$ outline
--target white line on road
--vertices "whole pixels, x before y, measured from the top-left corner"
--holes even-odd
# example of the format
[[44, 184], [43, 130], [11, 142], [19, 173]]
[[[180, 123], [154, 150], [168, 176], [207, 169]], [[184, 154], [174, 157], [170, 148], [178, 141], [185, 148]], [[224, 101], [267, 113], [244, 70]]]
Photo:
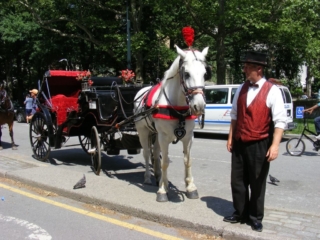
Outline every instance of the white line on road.
[[5, 216], [1, 214], [0, 215], [0, 222], [7, 222], [19, 225], [19, 226], [24, 227], [29, 231], [30, 231], [30, 233], [26, 239], [49, 240], [53, 239], [52, 238], [52, 237], [48, 232], [37, 225], [24, 220], [9, 216]]

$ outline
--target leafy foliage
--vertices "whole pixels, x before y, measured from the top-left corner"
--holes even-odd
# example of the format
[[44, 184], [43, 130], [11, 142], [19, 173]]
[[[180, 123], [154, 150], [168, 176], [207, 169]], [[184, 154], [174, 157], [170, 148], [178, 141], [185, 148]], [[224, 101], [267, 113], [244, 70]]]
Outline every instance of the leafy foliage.
[[[265, 72], [266, 76], [285, 80], [291, 91], [303, 88], [298, 82], [301, 65], [305, 64], [308, 70], [307, 83], [314, 79], [314, 92], [320, 85], [320, 58], [320, 2], [312, 0], [267, 0], [263, 1], [251, 0], [178, 0], [174, 1], [154, 0], [99, 1], [93, 0], [44, 0], [10, 0], [0, 2], [0, 75], [11, 83], [13, 78], [18, 79], [18, 91], [12, 91], [14, 97], [22, 99], [24, 91], [32, 87], [37, 87], [37, 82], [48, 68], [89, 69], [96, 75], [118, 75], [121, 69], [126, 69], [129, 63], [137, 78], [149, 82], [161, 77], [176, 56], [174, 44], [186, 49], [180, 30], [186, 26], [192, 26], [195, 30], [195, 40], [193, 47], [202, 50], [206, 45], [210, 47], [207, 60], [215, 75], [212, 80], [219, 84], [230, 83], [240, 83], [244, 81], [240, 60], [246, 51], [253, 49], [269, 53], [269, 65]], [[130, 48], [131, 62], [127, 62], [128, 44], [127, 25], [130, 20]], [[65, 57], [69, 62], [58, 62]]]

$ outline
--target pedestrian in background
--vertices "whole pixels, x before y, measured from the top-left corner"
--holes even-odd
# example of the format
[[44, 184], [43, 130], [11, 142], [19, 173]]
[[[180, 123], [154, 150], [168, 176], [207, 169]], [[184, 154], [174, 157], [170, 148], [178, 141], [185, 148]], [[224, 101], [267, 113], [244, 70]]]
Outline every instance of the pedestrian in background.
[[36, 102], [36, 98], [38, 93], [38, 90], [37, 89], [33, 89], [29, 91], [31, 95], [32, 103], [32, 108], [31, 113], [30, 115], [26, 117], [28, 123], [32, 118], [33, 116], [36, 112], [37, 106]]
[[244, 61], [244, 65], [243, 72], [245, 73], [247, 81], [240, 86], [235, 94], [231, 112], [231, 121], [229, 134], [227, 144], [227, 150], [232, 153], [231, 178], [231, 183], [234, 212], [231, 216], [226, 216], [223, 220], [230, 223], [245, 222], [249, 221], [253, 230], [260, 232], [263, 230], [262, 222], [264, 215], [264, 206], [266, 186], [266, 180], [271, 162], [277, 158], [279, 151], [279, 146], [286, 123], [286, 114], [283, 99], [279, 88], [264, 78], [264, 68], [267, 64], [265, 54], [256, 52], [248, 52]]
[[[318, 140], [320, 140], [320, 116], [319, 116], [315, 118], [314, 119], [314, 123], [315, 129], [317, 133], [317, 136], [315, 138]], [[312, 114], [313, 111], [319, 107], [320, 107], [320, 103], [317, 103], [317, 104], [309, 108], [303, 110], [303, 112], [308, 112], [306, 113]]]
[[29, 123], [28, 118], [29, 115], [30, 117], [32, 110], [33, 98], [31, 98], [30, 94], [27, 94], [25, 101], [24, 101], [26, 113], [26, 119], [27, 123]]

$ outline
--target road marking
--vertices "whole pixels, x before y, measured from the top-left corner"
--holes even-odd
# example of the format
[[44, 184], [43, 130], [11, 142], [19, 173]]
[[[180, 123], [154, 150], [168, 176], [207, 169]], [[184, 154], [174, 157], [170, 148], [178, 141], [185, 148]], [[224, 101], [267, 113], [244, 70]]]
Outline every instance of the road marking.
[[47, 240], [51, 240], [52, 238], [52, 236], [46, 231], [37, 225], [21, 219], [9, 216], [5, 216], [1, 214], [0, 215], [0, 222], [2, 221], [10, 223], [13, 223], [25, 228], [29, 231], [31, 231], [31, 232], [26, 239], [30, 239]]
[[179, 238], [165, 234], [145, 228], [132, 224], [101, 215], [85, 210], [54, 201], [49, 199], [32, 194], [0, 183], [0, 187], [25, 196], [30, 198], [44, 202], [55, 206], [69, 210], [80, 214], [94, 218], [111, 223], [115, 225], [116, 225], [133, 230], [162, 239], [173, 240], [181, 240], [183, 239]]

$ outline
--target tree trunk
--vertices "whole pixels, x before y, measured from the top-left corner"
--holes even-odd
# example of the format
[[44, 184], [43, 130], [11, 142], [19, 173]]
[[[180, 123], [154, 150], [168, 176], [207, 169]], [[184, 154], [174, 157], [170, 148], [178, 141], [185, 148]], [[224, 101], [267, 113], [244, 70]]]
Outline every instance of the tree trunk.
[[[131, 14], [129, 14], [131, 23], [132, 23], [133, 33], [137, 33], [141, 32], [142, 10], [143, 12], [144, 2], [140, 0], [131, 0], [130, 3], [131, 10]], [[143, 84], [143, 76], [144, 66], [142, 50], [138, 49], [132, 54], [131, 59], [132, 57], [136, 60], [135, 67], [135, 71], [134, 69], [135, 74], [136, 78], [135, 76], [136, 81], [142, 82]]]
[[306, 67], [307, 71], [306, 77], [306, 81], [305, 79], [306, 83], [306, 95], [309, 97], [311, 97], [311, 76], [309, 68], [310, 69], [307, 65]]
[[224, 42], [226, 34], [225, 21], [224, 22], [225, 6], [226, 0], [219, 0], [219, 12], [220, 20], [218, 26], [216, 49], [217, 49], [216, 57], [217, 63], [217, 84], [226, 84], [226, 72], [225, 51], [225, 46]]

